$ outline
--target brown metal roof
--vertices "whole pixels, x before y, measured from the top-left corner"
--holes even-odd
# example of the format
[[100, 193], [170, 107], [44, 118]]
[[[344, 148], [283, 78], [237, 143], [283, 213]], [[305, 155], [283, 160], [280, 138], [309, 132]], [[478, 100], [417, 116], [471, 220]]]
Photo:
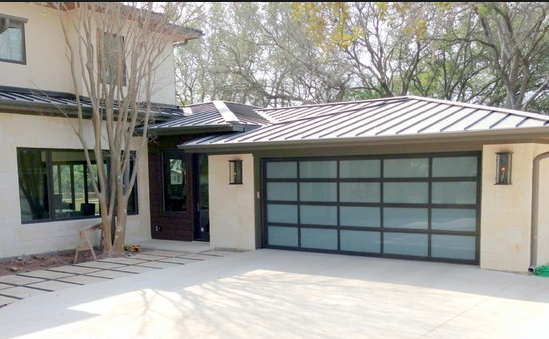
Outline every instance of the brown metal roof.
[[186, 106], [181, 109], [182, 115], [164, 122], [149, 126], [149, 130], [158, 134], [165, 134], [184, 133], [199, 128], [204, 131], [208, 130], [235, 131], [243, 131], [249, 128], [262, 126], [268, 124], [269, 122], [253, 111], [258, 107], [222, 101], [213, 101]]
[[406, 139], [430, 136], [461, 135], [465, 136], [469, 133], [490, 133], [521, 130], [525, 132], [532, 128], [546, 128], [549, 133], [549, 116], [513, 110], [410, 96], [361, 101], [325, 104], [283, 108], [258, 109], [256, 113], [272, 121], [269, 125], [244, 133], [207, 137], [189, 142], [180, 146], [183, 148], [207, 151], [209, 147], [234, 147], [276, 144], [294, 144], [300, 142], [313, 143], [346, 141], [353, 140]]

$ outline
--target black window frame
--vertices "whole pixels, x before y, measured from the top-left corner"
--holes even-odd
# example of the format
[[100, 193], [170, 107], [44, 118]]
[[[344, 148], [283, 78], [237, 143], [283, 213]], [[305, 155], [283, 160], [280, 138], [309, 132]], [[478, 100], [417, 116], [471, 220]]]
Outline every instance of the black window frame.
[[26, 65], [26, 43], [25, 24], [27, 23], [28, 19], [12, 16], [0, 13], [0, 36], [9, 29], [19, 29], [21, 32], [21, 52], [22, 60], [18, 60], [3, 58], [0, 55], [0, 62], [6, 62]]
[[[25, 151], [44, 152], [46, 170], [46, 197], [47, 201], [44, 202], [48, 217], [39, 219], [23, 220], [21, 208], [20, 210], [21, 224], [29, 224], [51, 222], [96, 218], [100, 217], [100, 214], [84, 215], [86, 214], [61, 217], [57, 217], [55, 212], [54, 173], [54, 166], [61, 164], [59, 163], [54, 163], [52, 153], [57, 152], [79, 152], [84, 153], [84, 150], [74, 149], [41, 148], [23, 147], [17, 147], [16, 151], [17, 161], [18, 185], [19, 189], [18, 194], [21, 195], [20, 178], [21, 169], [19, 168], [20, 160], [20, 151]], [[138, 194], [138, 181], [136, 180], [130, 199], [133, 200], [128, 202], [128, 207], [134, 206], [133, 210], [128, 210], [128, 215], [139, 215]], [[134, 156], [131, 157], [130, 170], [136, 165]], [[108, 171], [110, 167], [108, 157], [105, 157], [105, 165]], [[80, 163], [87, 167], [86, 161], [80, 161], [68, 162], [72, 164]], [[84, 200], [88, 201], [89, 196], [86, 196]], [[88, 195], [91, 191], [86, 189]], [[86, 180], [84, 186], [88, 186]]]

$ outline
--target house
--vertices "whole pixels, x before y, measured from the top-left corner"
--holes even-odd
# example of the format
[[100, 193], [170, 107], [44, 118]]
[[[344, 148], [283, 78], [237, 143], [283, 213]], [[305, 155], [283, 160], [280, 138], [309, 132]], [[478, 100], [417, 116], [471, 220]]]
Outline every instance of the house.
[[473, 264], [485, 269], [521, 272], [549, 263], [549, 210], [545, 207], [549, 202], [549, 116], [505, 109], [409, 96], [371, 100], [255, 110], [270, 123], [249, 131], [194, 139], [179, 146], [188, 153], [207, 153], [210, 171], [210, 243], [212, 247], [246, 249], [267, 248], [349, 254]]
[[[213, 101], [181, 107], [175, 105], [175, 82], [169, 79], [153, 97], [156, 122], [149, 127], [148, 149], [135, 165], [139, 170], [128, 219], [127, 241], [131, 243], [153, 238], [186, 241], [208, 241], [211, 248], [245, 250], [266, 248], [471, 264], [486, 269], [521, 272], [549, 261], [549, 211], [543, 208], [549, 201], [549, 116], [525, 112], [410, 96], [282, 108], [262, 108], [224, 101]], [[98, 207], [83, 164], [82, 148], [72, 128], [73, 117], [62, 114], [74, 110], [76, 99], [65, 57], [63, 34], [52, 9], [27, 3], [6, 3], [0, 11], [0, 27], [14, 29], [21, 39], [13, 41], [19, 51], [7, 55], [0, 46], [0, 221], [0, 259], [25, 254], [74, 249], [79, 229], [97, 221]], [[173, 73], [173, 58], [165, 60], [163, 74]], [[199, 38], [199, 31], [188, 30], [182, 40]], [[136, 135], [132, 142], [139, 143], [142, 136]]]
[[[59, 3], [21, 3], [11, 2], [1, 4], [0, 13], [0, 207], [0, 258], [14, 257], [21, 255], [74, 249], [77, 243], [79, 229], [97, 223], [99, 212], [98, 200], [94, 193], [87, 169], [82, 145], [75, 132], [77, 99], [82, 103], [84, 117], [89, 117], [92, 106], [86, 96], [86, 88], [81, 78], [73, 81], [68, 56], [68, 51], [59, 15], [66, 19], [77, 16], [82, 10], [77, 3], [66, 3], [66, 12], [49, 7]], [[164, 121], [174, 116], [183, 116], [183, 112], [176, 104], [173, 46], [185, 41], [199, 38], [202, 34], [199, 30], [175, 26], [166, 26], [172, 39], [163, 48], [167, 54], [157, 66], [158, 79], [150, 100], [156, 123]], [[146, 151], [133, 166], [138, 166], [138, 175], [129, 205], [126, 240], [130, 242], [150, 239], [149, 159]], [[85, 140], [91, 145], [95, 144], [90, 120], [84, 119]], [[142, 137], [136, 135], [130, 142], [133, 151], [141, 143]], [[123, 41], [131, 44], [131, 37]], [[76, 36], [76, 32], [70, 31], [69, 35]], [[106, 77], [111, 69], [108, 64]], [[103, 144], [102, 148], [107, 149], [109, 145]], [[75, 94], [83, 93], [82, 97]]]

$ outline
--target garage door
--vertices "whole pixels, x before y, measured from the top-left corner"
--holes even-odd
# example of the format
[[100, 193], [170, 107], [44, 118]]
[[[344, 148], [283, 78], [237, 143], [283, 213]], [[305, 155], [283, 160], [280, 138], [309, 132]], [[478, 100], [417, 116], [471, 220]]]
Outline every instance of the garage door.
[[480, 153], [445, 154], [418, 154], [414, 155], [337, 158], [263, 159], [262, 164], [264, 247], [274, 248], [364, 255], [466, 263], [478, 263], [479, 231]]

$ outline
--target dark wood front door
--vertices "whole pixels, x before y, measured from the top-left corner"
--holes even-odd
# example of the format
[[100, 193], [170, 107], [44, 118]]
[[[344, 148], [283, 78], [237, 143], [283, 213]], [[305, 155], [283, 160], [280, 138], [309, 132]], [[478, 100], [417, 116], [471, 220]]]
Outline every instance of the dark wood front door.
[[208, 159], [206, 154], [195, 154], [193, 157], [194, 176], [193, 184], [194, 200], [196, 203], [194, 217], [194, 240], [199, 241], [209, 241], [210, 236], [209, 223], [209, 207], [208, 184]]

